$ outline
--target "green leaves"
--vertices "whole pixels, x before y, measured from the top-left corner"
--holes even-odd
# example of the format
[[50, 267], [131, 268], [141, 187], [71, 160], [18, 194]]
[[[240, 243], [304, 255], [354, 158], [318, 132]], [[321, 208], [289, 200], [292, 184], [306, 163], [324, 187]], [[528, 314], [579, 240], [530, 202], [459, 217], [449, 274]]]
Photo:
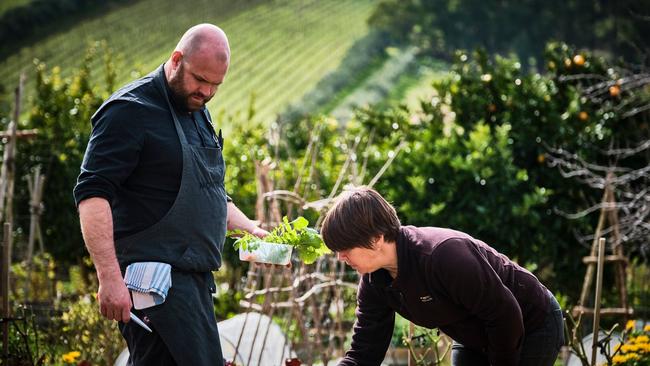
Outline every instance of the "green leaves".
[[[301, 230], [307, 227], [309, 223], [304, 217], [298, 217], [297, 219], [292, 222], [293, 226], [295, 230]], [[282, 219], [286, 222], [287, 220], [286, 216]]]
[[308, 264], [313, 263], [316, 259], [325, 254], [332, 253], [324, 244], [322, 239], [316, 230], [310, 228], [306, 228], [302, 232], [300, 236], [300, 245], [298, 248], [298, 253], [300, 258], [304, 263]]
[[254, 250], [261, 240], [268, 243], [285, 244], [294, 246], [298, 253], [299, 259], [306, 264], [310, 264], [314, 262], [321, 256], [330, 252], [324, 243], [317, 231], [308, 227], [309, 221], [303, 217], [299, 217], [290, 222], [285, 215], [282, 223], [272, 230], [270, 234], [261, 239], [247, 232], [240, 230], [235, 230], [229, 231], [227, 235], [231, 237], [239, 237], [234, 244], [235, 250]]
[[[77, 179], [91, 129], [90, 117], [102, 102], [101, 94], [110, 91], [91, 86], [93, 78], [100, 77], [102, 73], [91, 73], [93, 61], [102, 56], [107, 50], [107, 46], [99, 41], [89, 46], [81, 66], [75, 70], [68, 70], [72, 76], [64, 77], [60, 67], [47, 68], [45, 64], [35, 61], [35, 90], [24, 90], [35, 95], [27, 114], [27, 120], [20, 128], [39, 130], [35, 138], [23, 141], [17, 145], [16, 168], [16, 190], [15, 207], [18, 217], [29, 217], [30, 194], [26, 184], [19, 184], [38, 167], [47, 178], [43, 193], [45, 209], [41, 221], [44, 240], [47, 249], [60, 264], [68, 264], [73, 263], [86, 252], [79, 229], [78, 214], [70, 193]], [[28, 220], [19, 222], [22, 231], [28, 230]]]

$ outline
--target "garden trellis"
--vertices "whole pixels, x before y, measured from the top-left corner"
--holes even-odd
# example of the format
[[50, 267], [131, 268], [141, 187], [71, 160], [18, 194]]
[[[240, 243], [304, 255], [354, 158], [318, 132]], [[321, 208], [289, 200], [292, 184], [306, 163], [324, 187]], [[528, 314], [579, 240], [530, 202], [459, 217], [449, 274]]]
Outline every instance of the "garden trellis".
[[[614, 229], [619, 230], [618, 234], [622, 243], [635, 250], [646, 259], [650, 253], [650, 188], [650, 165], [639, 165], [635, 158], [642, 162], [650, 151], [650, 138], [637, 135], [635, 140], [612, 139], [609, 149], [595, 151], [599, 154], [599, 162], [586, 160], [581, 156], [560, 147], [549, 147], [548, 161], [550, 166], [558, 168], [563, 177], [577, 180], [589, 187], [604, 191], [608, 184], [616, 195], [614, 203], [602, 202], [574, 214], [557, 212], [565, 217], [572, 219], [581, 218], [603, 208], [608, 208], [618, 211], [620, 217], [615, 226], [613, 221], [602, 229], [602, 235], [614, 234]], [[573, 75], [573, 79], [579, 78], [593, 84], [583, 89], [583, 96], [596, 105], [603, 105], [608, 97], [625, 93], [629, 95], [624, 103], [605, 108], [608, 115], [615, 113], [620, 114], [622, 119], [638, 119], [648, 123], [650, 104], [644, 96], [645, 91], [650, 84], [650, 74], [631, 70], [616, 70], [623, 76], [616, 80], [603, 80], [591, 75]], [[582, 242], [588, 242], [594, 239], [598, 234], [579, 237]]]
[[[582, 313], [586, 314], [603, 315], [622, 315], [627, 320], [629, 316], [633, 315], [633, 309], [628, 306], [628, 297], [627, 293], [625, 268], [628, 263], [628, 259], [624, 254], [623, 247], [620, 236], [618, 213], [616, 209], [616, 203], [613, 188], [608, 182], [605, 187], [600, 215], [597, 226], [591, 250], [590, 256], [583, 258], [583, 262], [587, 264], [587, 268], [578, 306], [574, 307], [573, 312], [573, 317]], [[602, 237], [600, 236], [607, 221], [611, 225], [613, 238], [611, 249], [612, 254], [602, 258], [605, 262], [614, 264], [615, 268], [615, 277], [619, 300], [619, 308], [607, 308], [599, 309], [599, 314], [595, 314], [595, 309], [586, 306], [593, 279], [597, 257], [598, 240]], [[608, 181], [612, 180], [614, 176], [610, 173], [608, 176]]]
[[[579, 219], [596, 212], [600, 213], [595, 233], [588, 235], [580, 234], [577, 239], [584, 243], [592, 242], [590, 255], [582, 260], [588, 265], [578, 306], [573, 308], [573, 316], [594, 315], [593, 339], [605, 345], [611, 340], [615, 327], [606, 332], [599, 332], [597, 319], [601, 316], [617, 316], [627, 320], [634, 314], [643, 315], [645, 309], [638, 309], [639, 304], [647, 303], [647, 293], [640, 293], [640, 299], [629, 299], [626, 281], [626, 267], [629, 261], [623, 250], [631, 255], [647, 262], [650, 251], [650, 192], [649, 188], [650, 168], [646, 163], [650, 150], [650, 139], [637, 131], [623, 131], [618, 135], [613, 135], [606, 149], [591, 148], [592, 156], [588, 158], [559, 147], [547, 147], [549, 166], [558, 168], [563, 178], [574, 179], [591, 188], [604, 191], [602, 200], [576, 213], [556, 212], [569, 219]], [[644, 91], [650, 83], [650, 74], [641, 71], [609, 68], [608, 74], [621, 76], [614, 80], [596, 75], [574, 75], [570, 78], [586, 83], [581, 90], [584, 100], [599, 106], [603, 124], [615, 116], [621, 116], [617, 123], [635, 120], [647, 126], [650, 108]], [[593, 280], [597, 244], [599, 237], [609, 237], [611, 254], [600, 259], [613, 264], [619, 303], [618, 307], [595, 309], [587, 307], [586, 303]], [[580, 324], [569, 317], [573, 323], [572, 342], [573, 346]], [[582, 364], [589, 364], [583, 349], [582, 356], [578, 351]], [[592, 365], [595, 358], [595, 343], [592, 347]], [[595, 302], [596, 306], [600, 300], [598, 294]], [[626, 98], [618, 99], [623, 92]], [[635, 304], [634, 310], [629, 304]]]
[[[590, 267], [587, 272], [576, 312], [590, 311], [584, 307], [591, 282], [597, 238], [609, 235], [612, 255], [606, 257], [606, 261], [615, 263], [616, 286], [619, 292], [620, 308], [604, 309], [603, 314], [630, 316], [633, 312], [629, 309], [625, 281], [625, 267], [628, 261], [623, 252], [623, 246], [628, 252], [647, 260], [650, 253], [650, 188], [650, 166], [644, 164], [650, 151], [650, 141], [646, 135], [630, 134], [625, 137], [612, 138], [607, 149], [594, 149], [594, 156], [588, 159], [560, 147], [549, 147], [548, 161], [550, 166], [558, 168], [564, 178], [575, 179], [587, 186], [604, 192], [602, 201], [576, 213], [557, 212], [568, 219], [579, 219], [595, 212], [600, 212], [597, 228], [592, 235], [580, 235], [578, 239], [584, 243], [593, 242], [591, 246], [591, 255], [584, 260]], [[622, 120], [637, 119], [646, 123], [649, 116], [650, 105], [644, 97], [644, 91], [650, 83], [650, 74], [642, 71], [619, 68], [608, 71], [620, 75], [616, 80], [590, 75], [572, 75], [572, 80], [578, 80], [585, 83], [581, 90], [585, 99], [597, 105], [601, 105], [604, 121], [614, 114], [620, 115]], [[623, 94], [627, 95], [625, 99], [618, 104], [609, 101]]]

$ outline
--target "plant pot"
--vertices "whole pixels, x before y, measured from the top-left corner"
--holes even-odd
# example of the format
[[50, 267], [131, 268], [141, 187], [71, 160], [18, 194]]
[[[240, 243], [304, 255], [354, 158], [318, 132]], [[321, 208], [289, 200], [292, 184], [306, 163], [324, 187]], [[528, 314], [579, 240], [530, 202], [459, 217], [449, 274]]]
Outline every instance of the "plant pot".
[[290, 262], [293, 246], [285, 244], [270, 243], [262, 241], [258, 241], [250, 244], [246, 250], [239, 248], [239, 260], [252, 262], [273, 264], [282, 265], [286, 265]]

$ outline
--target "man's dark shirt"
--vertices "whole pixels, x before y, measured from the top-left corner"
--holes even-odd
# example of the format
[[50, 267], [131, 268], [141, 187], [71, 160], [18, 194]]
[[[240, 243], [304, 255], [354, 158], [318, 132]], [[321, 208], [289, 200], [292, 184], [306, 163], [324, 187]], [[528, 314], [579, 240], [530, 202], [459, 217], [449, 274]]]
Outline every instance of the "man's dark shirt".
[[[159, 221], [170, 209], [179, 191], [182, 168], [182, 156], [180, 143], [167, 102], [163, 94], [155, 85], [155, 72], [124, 87], [114, 94], [121, 97], [102, 108], [92, 117], [92, 132], [74, 194], [76, 204], [89, 197], [103, 197], [110, 203], [113, 215], [114, 236], [116, 240], [143, 230]], [[206, 119], [207, 110], [188, 113], [175, 106], [176, 113], [189, 144], [208, 147], [217, 147], [214, 130]]]
[[440, 228], [403, 226], [397, 240], [398, 274], [394, 281], [387, 271], [383, 269], [364, 275], [360, 281], [357, 298], [357, 320], [355, 324], [351, 347], [339, 366], [379, 365], [383, 360], [393, 332], [395, 311], [419, 326], [438, 328], [455, 340], [470, 348], [485, 351], [492, 365], [517, 365], [524, 333], [534, 330], [543, 323], [548, 305], [547, 289], [533, 275], [487, 245], [461, 232]]

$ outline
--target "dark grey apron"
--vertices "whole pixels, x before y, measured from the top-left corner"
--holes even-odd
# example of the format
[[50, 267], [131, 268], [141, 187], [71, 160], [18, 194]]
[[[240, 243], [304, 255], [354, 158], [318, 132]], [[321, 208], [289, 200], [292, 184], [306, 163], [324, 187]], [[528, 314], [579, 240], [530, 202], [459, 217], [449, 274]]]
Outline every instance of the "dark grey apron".
[[[211, 271], [219, 269], [221, 262], [221, 252], [225, 238], [227, 209], [224, 181], [225, 166], [223, 160], [220, 140], [217, 148], [194, 146], [188, 143], [177, 116], [171, 105], [163, 80], [164, 74], [162, 66], [153, 77], [157, 87], [162, 92], [169, 107], [182, 148], [183, 165], [181, 182], [178, 194], [170, 210], [159, 222], [140, 232], [116, 241], [116, 253], [123, 271], [128, 264], [139, 261], [154, 261], [172, 264], [172, 286], [164, 303], [142, 311], [156, 334], [162, 339], [177, 364], [182, 365], [222, 365], [222, 355], [211, 294], [215, 291]], [[145, 341], [147, 336], [138, 329], [127, 329], [138, 326], [130, 322], [122, 329], [125, 339], [137, 332], [137, 339]]]

